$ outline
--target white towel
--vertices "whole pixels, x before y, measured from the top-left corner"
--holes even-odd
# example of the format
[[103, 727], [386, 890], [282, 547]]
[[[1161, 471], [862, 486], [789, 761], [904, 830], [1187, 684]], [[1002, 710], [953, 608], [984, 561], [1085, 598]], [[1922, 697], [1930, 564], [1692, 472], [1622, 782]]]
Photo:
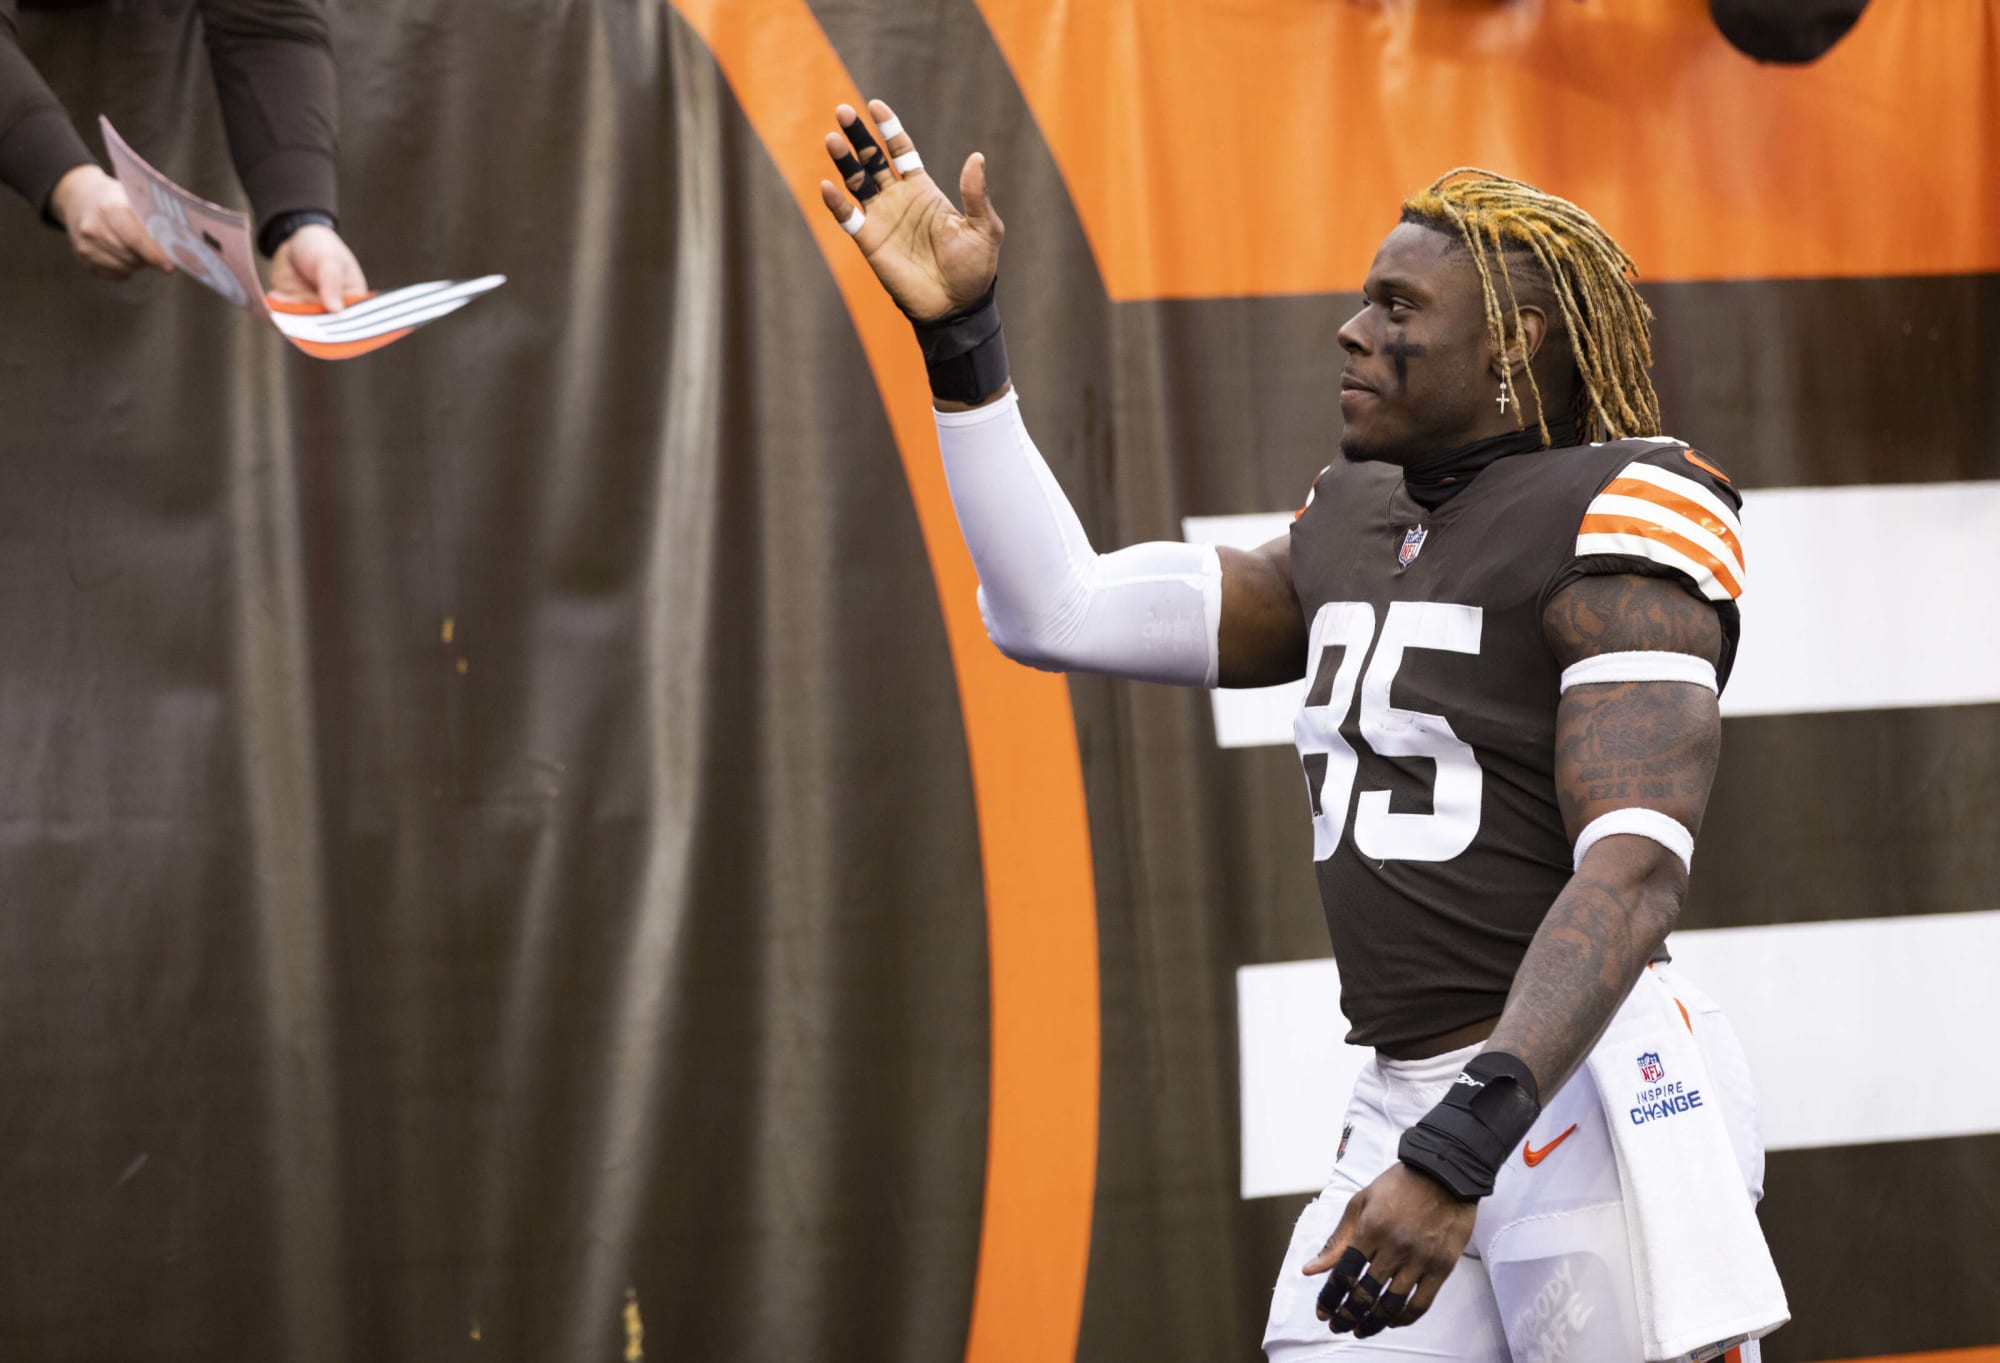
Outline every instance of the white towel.
[[1659, 975], [1647, 970], [1589, 1057], [1590, 1070], [1603, 1101], [1622, 1186], [1645, 1359], [1659, 1361], [1710, 1357], [1717, 1347], [1765, 1335], [1789, 1319], [1788, 1305], [1745, 1184], [1703, 1055], [1690, 1030], [1691, 1024]]

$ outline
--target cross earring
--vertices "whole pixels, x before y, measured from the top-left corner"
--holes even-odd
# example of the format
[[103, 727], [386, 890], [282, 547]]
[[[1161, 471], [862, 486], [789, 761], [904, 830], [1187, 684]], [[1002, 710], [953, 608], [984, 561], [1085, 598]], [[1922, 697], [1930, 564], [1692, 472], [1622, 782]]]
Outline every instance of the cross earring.
[[1502, 414], [1506, 411], [1509, 401], [1509, 397], [1504, 382], [1502, 382], [1497, 400]]

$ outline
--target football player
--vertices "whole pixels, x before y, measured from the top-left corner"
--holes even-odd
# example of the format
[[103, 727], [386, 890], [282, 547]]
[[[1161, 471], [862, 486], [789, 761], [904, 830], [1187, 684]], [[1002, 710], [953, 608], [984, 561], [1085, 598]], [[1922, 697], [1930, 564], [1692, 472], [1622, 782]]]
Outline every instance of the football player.
[[1651, 1327], [1684, 1264], [1636, 1263], [1638, 1236], [1614, 1126], [1695, 1116], [1658, 1050], [1621, 1049], [1607, 1081], [1587, 1061], [1616, 1018], [1655, 1008], [1695, 1045], [1722, 1161], [1664, 1174], [1708, 1183], [1669, 1191], [1688, 1207], [1750, 1205], [1760, 1193], [1762, 1154], [1741, 1050], [1718, 1011], [1672, 972], [1662, 946], [1679, 910], [1720, 747], [1717, 700], [1735, 653], [1744, 567], [1738, 495], [1714, 462], [1663, 433], [1648, 370], [1650, 312], [1629, 280], [1633, 263], [1585, 211], [1531, 186], [1482, 171], [1453, 171], [1407, 201], [1366, 276], [1361, 309], [1341, 328], [1341, 458], [1318, 475], [1290, 532], [1253, 551], [1167, 542], [1097, 552], [1027, 433], [1012, 389], [993, 289], [1004, 230], [976, 153], [960, 173], [961, 213], [933, 181], [892, 109], [869, 104], [881, 142], [849, 105], [825, 143], [841, 182], [822, 181], [822, 198], [917, 330], [933, 389], [941, 452], [993, 641], [1032, 666], [1203, 687], [1310, 682], [1294, 731], [1305, 775], [1318, 877], [1353, 1042], [1376, 1052], [1353, 1094], [1330, 1183], [1300, 1219], [1274, 1296], [1264, 1345], [1274, 1363], [1323, 1358], [1582, 1359], [1750, 1355], [1769, 1320], [1664, 1356]]

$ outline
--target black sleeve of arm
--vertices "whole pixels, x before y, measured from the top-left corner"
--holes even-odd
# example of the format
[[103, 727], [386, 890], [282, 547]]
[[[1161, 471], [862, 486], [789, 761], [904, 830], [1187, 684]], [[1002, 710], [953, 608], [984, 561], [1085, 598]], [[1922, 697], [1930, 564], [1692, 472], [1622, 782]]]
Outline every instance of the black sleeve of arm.
[[61, 176], [78, 166], [95, 162], [61, 104], [22, 51], [18, 39], [16, 0], [0, 0], [0, 180], [25, 197], [39, 212], [47, 213], [48, 199]]
[[313, 209], [337, 216], [335, 161], [338, 119], [336, 78], [326, 18], [320, 0], [200, 0], [200, 11], [232, 156], [254, 209], [258, 234], [278, 214]]

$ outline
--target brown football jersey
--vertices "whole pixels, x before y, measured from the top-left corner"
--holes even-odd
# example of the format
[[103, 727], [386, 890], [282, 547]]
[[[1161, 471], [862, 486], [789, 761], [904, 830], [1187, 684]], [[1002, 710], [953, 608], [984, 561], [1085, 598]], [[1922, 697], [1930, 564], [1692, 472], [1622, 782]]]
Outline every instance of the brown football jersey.
[[1321, 473], [1291, 532], [1291, 569], [1310, 632], [1307, 697], [1294, 726], [1309, 793], [1317, 874], [1354, 1044], [1377, 1046], [1419, 1041], [1499, 1013], [1529, 941], [1573, 870], [1570, 848], [1552, 778], [1560, 670], [1542, 636], [1542, 611], [1554, 592], [1585, 574], [1642, 573], [1669, 578], [1718, 609], [1725, 641], [1718, 679], [1726, 680], [1735, 651], [1743, 576], [1739, 497], [1716, 467], [1677, 440], [1648, 438], [1512, 455], [1487, 466], [1445, 504], [1429, 511], [1411, 498], [1396, 465], [1340, 461]]

